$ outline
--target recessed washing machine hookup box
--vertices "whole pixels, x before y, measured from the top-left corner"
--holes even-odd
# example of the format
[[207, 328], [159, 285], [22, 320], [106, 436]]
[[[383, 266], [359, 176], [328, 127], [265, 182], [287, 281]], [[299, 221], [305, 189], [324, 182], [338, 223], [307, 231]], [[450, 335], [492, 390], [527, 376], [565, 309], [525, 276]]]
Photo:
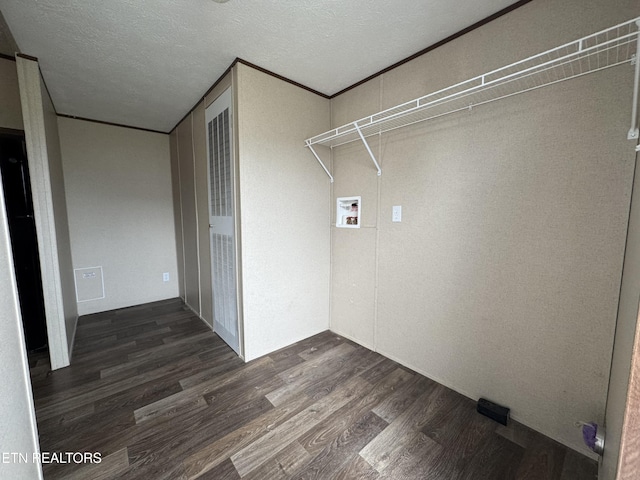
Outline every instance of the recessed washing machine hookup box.
[[343, 228], [360, 228], [361, 210], [361, 196], [355, 196], [353, 197], [341, 197], [337, 198], [336, 217], [336, 227]]

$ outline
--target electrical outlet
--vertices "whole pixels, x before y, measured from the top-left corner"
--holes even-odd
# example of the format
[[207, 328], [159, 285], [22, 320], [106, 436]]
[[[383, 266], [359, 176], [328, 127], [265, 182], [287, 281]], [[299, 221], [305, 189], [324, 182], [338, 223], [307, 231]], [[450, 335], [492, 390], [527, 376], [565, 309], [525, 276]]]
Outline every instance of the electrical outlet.
[[392, 222], [401, 222], [402, 220], [402, 207], [400, 206], [393, 206], [392, 209]]
[[170, 280], [170, 276], [168, 272], [164, 272], [166, 273], [163, 273], [163, 282], [169, 282]]

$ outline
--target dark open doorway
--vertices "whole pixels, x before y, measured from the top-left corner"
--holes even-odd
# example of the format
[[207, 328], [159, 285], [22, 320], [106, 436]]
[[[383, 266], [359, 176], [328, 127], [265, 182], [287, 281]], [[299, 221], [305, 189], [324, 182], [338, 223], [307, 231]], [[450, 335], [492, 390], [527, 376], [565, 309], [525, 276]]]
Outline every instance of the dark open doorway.
[[12, 247], [13, 257], [26, 343], [28, 351], [41, 350], [47, 347], [47, 335], [41, 274], [31, 189], [24, 135], [19, 133], [11, 134], [0, 132], [0, 174], [3, 186]]

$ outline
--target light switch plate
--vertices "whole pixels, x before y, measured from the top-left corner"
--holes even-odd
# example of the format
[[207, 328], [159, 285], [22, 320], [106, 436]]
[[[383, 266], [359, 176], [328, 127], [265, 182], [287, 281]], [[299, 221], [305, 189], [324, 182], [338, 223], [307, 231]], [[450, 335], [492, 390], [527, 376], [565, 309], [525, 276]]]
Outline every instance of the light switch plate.
[[402, 220], [402, 206], [393, 206], [392, 209], [392, 222], [401, 222]]

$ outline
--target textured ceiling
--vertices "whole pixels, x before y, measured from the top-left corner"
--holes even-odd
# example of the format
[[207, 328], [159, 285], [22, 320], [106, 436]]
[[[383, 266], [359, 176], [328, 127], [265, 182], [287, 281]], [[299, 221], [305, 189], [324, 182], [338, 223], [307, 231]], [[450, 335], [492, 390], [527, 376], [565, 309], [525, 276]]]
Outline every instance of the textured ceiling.
[[238, 57], [323, 93], [331, 95], [509, 6], [516, 0], [236, 0], [221, 4], [207, 0], [0, 0], [0, 8], [22, 52], [39, 58], [41, 69], [58, 113], [168, 132]]

